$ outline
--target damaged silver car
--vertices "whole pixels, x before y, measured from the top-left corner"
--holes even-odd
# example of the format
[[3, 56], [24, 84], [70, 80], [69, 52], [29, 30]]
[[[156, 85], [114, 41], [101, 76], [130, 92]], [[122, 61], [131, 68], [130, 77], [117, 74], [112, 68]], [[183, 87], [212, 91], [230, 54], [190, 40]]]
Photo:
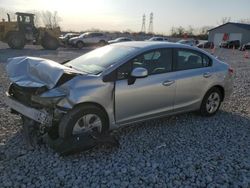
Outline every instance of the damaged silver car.
[[88, 132], [96, 132], [103, 133], [127, 124], [189, 111], [199, 111], [202, 116], [212, 116], [218, 111], [222, 101], [231, 94], [232, 88], [233, 71], [229, 66], [202, 50], [181, 44], [154, 42], [126, 42], [107, 46], [94, 50], [64, 64], [60, 64], [50, 60], [31, 57], [20, 57], [9, 59], [7, 67], [7, 73], [12, 83], [9, 88], [6, 101], [14, 113], [20, 114], [24, 118], [37, 123], [40, 130], [47, 132], [54, 139], [60, 138], [65, 139]]

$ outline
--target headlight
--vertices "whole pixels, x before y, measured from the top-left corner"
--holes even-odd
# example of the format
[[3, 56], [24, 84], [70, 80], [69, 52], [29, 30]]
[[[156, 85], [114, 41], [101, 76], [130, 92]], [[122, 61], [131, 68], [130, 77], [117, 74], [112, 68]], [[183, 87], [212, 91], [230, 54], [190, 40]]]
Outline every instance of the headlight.
[[31, 96], [31, 100], [44, 106], [53, 106], [66, 96], [67, 96], [67, 94], [59, 90], [55, 89], [54, 89], [52, 90], [51, 90], [40, 95], [33, 95]]

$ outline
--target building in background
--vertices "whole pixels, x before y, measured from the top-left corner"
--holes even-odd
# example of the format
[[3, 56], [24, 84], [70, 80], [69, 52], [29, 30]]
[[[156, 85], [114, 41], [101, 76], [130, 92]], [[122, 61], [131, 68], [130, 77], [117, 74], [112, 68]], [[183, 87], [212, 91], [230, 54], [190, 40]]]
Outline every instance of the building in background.
[[229, 22], [228, 23], [221, 25], [212, 29], [208, 31], [209, 33], [209, 34], [208, 38], [209, 42], [213, 42], [216, 46], [219, 46], [221, 42], [236, 40], [239, 40], [241, 44], [245, 44], [249, 42], [250, 42], [250, 24], [246, 24]]

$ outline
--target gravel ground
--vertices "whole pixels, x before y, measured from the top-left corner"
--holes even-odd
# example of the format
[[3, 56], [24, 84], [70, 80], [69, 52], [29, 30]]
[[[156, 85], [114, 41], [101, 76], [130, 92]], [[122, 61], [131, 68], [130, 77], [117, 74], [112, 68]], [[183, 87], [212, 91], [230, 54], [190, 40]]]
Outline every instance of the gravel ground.
[[60, 156], [50, 149], [43, 145], [33, 150], [27, 150], [24, 145], [19, 126], [21, 122], [18, 116], [10, 114], [3, 101], [3, 96], [8, 84], [5, 71], [6, 59], [11, 56], [22, 55], [31, 55], [49, 58], [54, 60], [63, 61], [80, 55], [85, 50], [60, 49], [56, 52], [47, 51], [30, 47], [21, 51], [13, 51], [0, 44], [0, 63], [0, 115], [0, 187], [118, 187], [224, 187], [250, 187], [250, 59], [243, 59], [243, 52], [221, 49], [217, 50], [216, 55], [224, 59], [234, 68], [236, 73], [234, 87], [234, 92], [229, 100], [225, 102], [217, 115], [210, 118], [204, 118], [192, 113], [185, 114], [149, 121], [124, 128], [117, 131], [120, 141], [120, 148], [99, 147], [86, 152], [71, 156], [65, 157]]

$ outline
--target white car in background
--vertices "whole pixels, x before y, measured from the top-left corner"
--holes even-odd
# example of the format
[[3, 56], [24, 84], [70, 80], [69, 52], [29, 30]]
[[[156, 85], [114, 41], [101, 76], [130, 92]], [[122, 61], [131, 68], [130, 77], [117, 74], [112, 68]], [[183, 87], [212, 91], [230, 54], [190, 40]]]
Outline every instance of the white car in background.
[[163, 41], [167, 42], [169, 40], [167, 38], [161, 37], [153, 37], [148, 40], [149, 41]]
[[196, 46], [198, 43], [198, 41], [193, 39], [188, 39], [186, 40], [181, 40], [176, 43], [192, 46]]
[[78, 37], [74, 37], [69, 40], [69, 44], [80, 49], [84, 47], [84, 46], [95, 45], [103, 46], [107, 44], [108, 42], [108, 38], [105, 34], [98, 32], [86, 32], [88, 33], [84, 33]]

